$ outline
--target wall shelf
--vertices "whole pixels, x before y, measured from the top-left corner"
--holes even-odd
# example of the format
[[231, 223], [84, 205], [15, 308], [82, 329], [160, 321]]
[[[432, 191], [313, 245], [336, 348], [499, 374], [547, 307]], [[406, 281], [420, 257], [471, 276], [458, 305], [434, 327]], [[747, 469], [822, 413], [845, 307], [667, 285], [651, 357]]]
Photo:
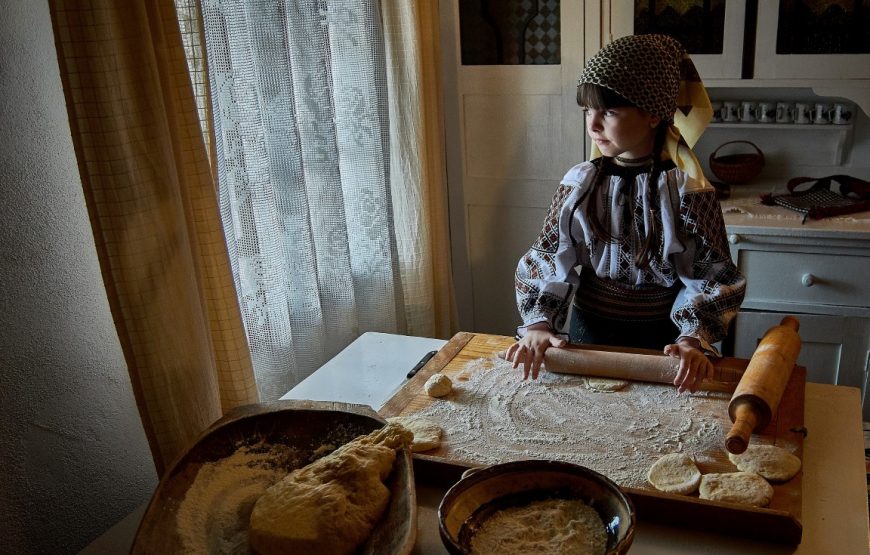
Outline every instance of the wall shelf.
[[838, 131], [848, 133], [853, 128], [853, 124], [807, 124], [785, 123], [770, 123], [718, 122], [713, 122], [708, 125], [709, 128], [742, 128], [787, 130], [792, 129], [796, 130], [811, 131], [825, 130], [830, 131]]
[[784, 123], [770, 123], [717, 122], [708, 124], [708, 129], [744, 129], [807, 132], [815, 132], [838, 133], [833, 158], [834, 165], [842, 165], [845, 161], [848, 150], [851, 146], [854, 124], [806, 124]]
[[707, 89], [719, 87], [720, 88], [809, 88], [817, 95], [821, 97], [833, 97], [847, 99], [857, 104], [866, 114], [870, 115], [870, 79], [766, 79], [762, 78], [750, 79], [721, 79], [713, 78], [704, 80], [704, 84]]

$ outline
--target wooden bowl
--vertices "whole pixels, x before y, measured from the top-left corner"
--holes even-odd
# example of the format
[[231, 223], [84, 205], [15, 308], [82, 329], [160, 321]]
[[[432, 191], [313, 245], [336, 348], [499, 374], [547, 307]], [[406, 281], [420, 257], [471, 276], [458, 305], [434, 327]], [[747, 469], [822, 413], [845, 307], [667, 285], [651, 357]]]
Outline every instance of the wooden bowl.
[[636, 518], [632, 502], [613, 481], [588, 468], [567, 462], [547, 460], [522, 460], [489, 466], [467, 474], [447, 491], [439, 506], [439, 530], [442, 541], [449, 552], [455, 555], [470, 555], [470, 538], [483, 522], [496, 511], [511, 506], [521, 506], [535, 500], [554, 498], [581, 500], [596, 510], [605, 526], [607, 534], [607, 554], [621, 554], [627, 552], [633, 540]]
[[[281, 443], [289, 446], [299, 453], [300, 467], [318, 458], [318, 448], [330, 444], [336, 447], [383, 426], [385, 422], [371, 407], [344, 403], [288, 400], [243, 406], [229, 412], [204, 433], [168, 470], [161, 479], [150, 501], [136, 534], [131, 553], [182, 553], [186, 551], [178, 527], [178, 514], [181, 503], [203, 465], [223, 459], [233, 454], [241, 444], [252, 444], [261, 440], [267, 444]], [[367, 541], [356, 553], [369, 555], [406, 555], [410, 553], [416, 540], [416, 518], [417, 506], [410, 449], [402, 449], [397, 455], [393, 471], [387, 483], [392, 495], [387, 510]], [[240, 520], [246, 530], [252, 506], [239, 508]], [[213, 507], [205, 506], [201, 510], [209, 512], [208, 522], [212, 522]], [[203, 530], [206, 535], [219, 532]]]

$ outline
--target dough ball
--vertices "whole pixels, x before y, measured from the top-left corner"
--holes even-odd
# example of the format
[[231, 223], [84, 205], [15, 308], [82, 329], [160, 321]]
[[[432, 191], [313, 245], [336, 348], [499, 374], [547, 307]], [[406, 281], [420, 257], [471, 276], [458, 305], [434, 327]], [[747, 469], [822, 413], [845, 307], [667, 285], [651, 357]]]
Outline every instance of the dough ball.
[[761, 507], [767, 506], [773, 497], [774, 491], [772, 487], [764, 478], [757, 474], [748, 472], [737, 472], [733, 473], [713, 473], [703, 475], [699, 486], [700, 499], [745, 504]]
[[410, 446], [412, 452], [419, 452], [431, 450], [440, 446], [443, 430], [435, 421], [427, 418], [413, 415], [407, 416], [400, 416], [388, 418], [388, 422], [400, 424], [409, 431], [413, 433], [413, 440]]
[[604, 392], [611, 392], [618, 391], [626, 387], [630, 382], [626, 380], [595, 377], [585, 377], [583, 383], [586, 388], [590, 390]]
[[697, 490], [701, 481], [701, 474], [692, 457], [682, 453], [672, 453], [662, 457], [651, 466], [647, 474], [648, 481], [658, 490], [669, 493], [690, 494]]
[[732, 453], [728, 454], [729, 459], [736, 465], [739, 470], [747, 472], [753, 472], [772, 482], [781, 482], [788, 481], [797, 474], [801, 467], [801, 460], [785, 449], [771, 445], [749, 445], [744, 453], [737, 455]]
[[449, 377], [441, 373], [436, 373], [427, 380], [424, 385], [424, 389], [427, 394], [433, 397], [443, 397], [452, 391], [452, 382]]

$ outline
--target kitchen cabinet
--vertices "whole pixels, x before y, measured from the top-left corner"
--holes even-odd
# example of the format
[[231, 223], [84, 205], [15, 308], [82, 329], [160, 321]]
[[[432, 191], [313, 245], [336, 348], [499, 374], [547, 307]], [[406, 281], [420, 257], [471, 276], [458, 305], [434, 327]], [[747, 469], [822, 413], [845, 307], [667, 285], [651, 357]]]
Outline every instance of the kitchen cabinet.
[[[800, 334], [803, 343], [797, 364], [807, 367], [807, 381], [859, 387], [866, 402], [870, 369], [870, 214], [864, 213], [849, 217], [834, 218], [801, 224], [802, 216], [778, 207], [767, 207], [753, 202], [761, 191], [770, 191], [770, 186], [756, 185], [737, 190], [737, 194], [722, 202], [732, 257], [747, 279], [747, 293], [740, 312], [735, 320], [732, 336], [734, 356], [750, 358], [765, 331], [780, 322], [785, 315], [796, 315], [801, 323]], [[864, 402], [864, 419], [870, 419], [870, 403]]]
[[[745, 309], [739, 314], [735, 327], [735, 354], [740, 357], [749, 358], [766, 331], [779, 323], [786, 314], [794, 314], [799, 320], [802, 346], [798, 364], [807, 367], [807, 380], [814, 383], [827, 383], [864, 388], [864, 380], [867, 370], [867, 345], [870, 338], [870, 318], [849, 317], [832, 314], [808, 314], [795, 311], [781, 312]], [[865, 421], [868, 412], [865, 406]]]
[[870, 79], [870, 5], [866, 2], [833, 2], [761, 1], [758, 5], [754, 77], [760, 79], [792, 79], [797, 78], [847, 80], [858, 79]]
[[[708, 2], [685, 2], [618, 0], [609, 0], [611, 40], [636, 33], [655, 32], [671, 35], [678, 39], [690, 53], [697, 70], [704, 80], [720, 78], [740, 79], [742, 73], [746, 4], [746, 0], [723, 0]], [[651, 5], [656, 13], [650, 14]]]
[[[670, 0], [603, 0], [602, 36], [606, 41], [633, 33], [660, 32], [674, 36], [684, 43], [706, 85], [718, 87], [809, 87], [819, 96], [844, 98], [853, 101], [870, 115], [870, 5], [866, 2], [808, 2], [766, 0], [748, 3], [744, 0]], [[695, 42], [695, 36], [716, 38], [718, 51], [708, 53]], [[696, 31], [687, 30], [679, 21], [700, 20]], [[650, 5], [657, 13], [655, 26], [648, 25]], [[743, 54], [754, 52], [754, 57]]]

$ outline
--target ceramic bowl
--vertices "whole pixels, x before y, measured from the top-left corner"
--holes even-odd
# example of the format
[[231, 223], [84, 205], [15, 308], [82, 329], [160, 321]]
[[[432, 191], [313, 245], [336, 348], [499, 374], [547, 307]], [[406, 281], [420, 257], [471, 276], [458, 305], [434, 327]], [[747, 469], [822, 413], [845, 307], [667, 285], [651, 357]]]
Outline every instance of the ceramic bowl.
[[496, 511], [511, 506], [522, 506], [534, 500], [551, 498], [580, 499], [596, 510], [605, 526], [607, 534], [606, 554], [619, 554], [627, 552], [633, 540], [636, 519], [634, 507], [629, 497], [610, 479], [588, 468], [567, 462], [547, 460], [522, 460], [485, 467], [467, 474], [447, 491], [439, 506], [439, 532], [446, 549], [454, 555], [469, 555], [471, 537], [483, 522]]

